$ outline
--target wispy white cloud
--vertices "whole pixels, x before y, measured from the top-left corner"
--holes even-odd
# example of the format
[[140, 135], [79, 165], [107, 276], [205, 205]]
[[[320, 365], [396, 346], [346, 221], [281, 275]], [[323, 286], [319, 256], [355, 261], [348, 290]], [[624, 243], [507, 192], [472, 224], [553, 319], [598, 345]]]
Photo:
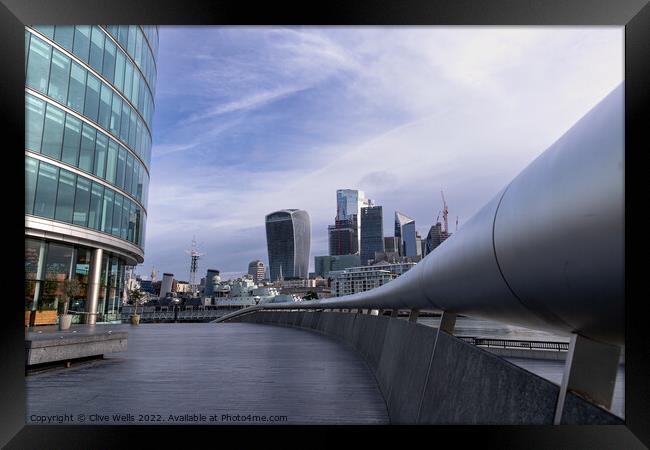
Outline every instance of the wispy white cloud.
[[[326, 253], [326, 227], [335, 213], [335, 189], [360, 188], [384, 207], [385, 234], [389, 236], [393, 211], [398, 209], [414, 217], [422, 232], [435, 218], [440, 202], [440, 190], [444, 188], [452, 217], [459, 214], [461, 224], [623, 79], [622, 28], [461, 28], [455, 27], [351, 28], [345, 27], [267, 28], [220, 29], [215, 35], [205, 28], [204, 46], [194, 50], [195, 35], [180, 52], [181, 32], [175, 31], [174, 54], [199, 54], [196, 72], [184, 74], [190, 84], [159, 74], [162, 89], [171, 94], [157, 103], [157, 113], [171, 115], [156, 132], [147, 233], [147, 262], [174, 271], [186, 271], [183, 251], [194, 233], [201, 237], [208, 255], [204, 264], [230, 272], [245, 271], [249, 259], [267, 259], [262, 217], [272, 210], [290, 207], [307, 209], [312, 219], [312, 256]], [[190, 91], [195, 108], [182, 107], [177, 100]], [[175, 62], [163, 62], [166, 29], [162, 29], [160, 68]]]

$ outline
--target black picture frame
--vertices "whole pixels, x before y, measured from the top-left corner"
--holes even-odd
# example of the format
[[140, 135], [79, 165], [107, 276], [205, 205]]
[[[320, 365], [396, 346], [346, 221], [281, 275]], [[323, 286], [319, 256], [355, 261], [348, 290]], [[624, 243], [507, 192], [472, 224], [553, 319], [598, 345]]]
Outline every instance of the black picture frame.
[[[634, 170], [642, 170], [641, 156], [646, 150], [649, 125], [645, 122], [650, 103], [650, 7], [647, 0], [413, 0], [303, 2], [298, 4], [267, 2], [175, 0], [112, 0], [108, 2], [92, 2], [80, 0], [2, 0], [0, 7], [0, 50], [2, 54], [0, 94], [5, 131], [4, 150], [13, 159], [5, 165], [5, 180], [16, 179], [6, 185], [4, 228], [18, 234], [23, 227], [21, 195], [13, 194], [22, 179], [24, 158], [17, 149], [24, 144], [24, 24], [131, 23], [166, 25], [223, 25], [529, 25], [617, 25], [625, 27], [626, 194], [625, 200], [626, 244], [626, 372], [625, 398], [626, 416], [624, 426], [484, 426], [390, 427], [405, 443], [415, 430], [431, 445], [443, 439], [462, 446], [470, 440], [484, 448], [592, 448], [642, 448], [650, 445], [650, 373], [648, 362], [650, 339], [643, 328], [643, 293], [632, 296], [642, 267], [631, 262], [644, 249], [638, 245], [641, 223], [631, 219], [632, 204], [639, 208], [647, 188], [634, 186]], [[24, 269], [21, 265], [23, 246], [20, 239], [8, 239], [13, 251], [5, 254], [5, 281], [9, 289], [3, 305], [3, 351], [0, 360], [2, 413], [0, 443], [8, 448], [101, 448], [132, 447], [134, 435], [142, 446], [149, 447], [153, 442], [170, 443], [175, 441], [196, 444], [204, 437], [216, 445], [226, 431], [237, 431], [245, 446], [253, 431], [263, 430], [281, 445], [285, 443], [287, 427], [147, 426], [41, 426], [25, 424], [24, 333], [22, 304], [17, 300]], [[336, 442], [346, 427], [337, 427], [336, 432], [318, 433]], [[363, 427], [364, 431], [382, 439], [384, 428]], [[323, 427], [300, 427], [301, 432], [323, 431]]]

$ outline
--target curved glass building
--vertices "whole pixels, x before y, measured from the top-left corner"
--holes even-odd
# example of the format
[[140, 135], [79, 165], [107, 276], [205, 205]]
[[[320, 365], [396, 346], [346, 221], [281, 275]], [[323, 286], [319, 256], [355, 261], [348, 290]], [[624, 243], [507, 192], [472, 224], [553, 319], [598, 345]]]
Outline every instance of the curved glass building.
[[271, 280], [275, 281], [283, 278], [307, 278], [310, 249], [310, 237], [311, 231], [309, 214], [305, 211], [296, 209], [286, 209], [269, 214], [265, 217], [270, 276]]
[[158, 41], [158, 27], [133, 25], [26, 26], [25, 35], [25, 234], [25, 299], [26, 317], [32, 324], [51, 323], [64, 299], [64, 281], [77, 278], [82, 289], [69, 306], [89, 323], [117, 320], [123, 296], [125, 267], [143, 262], [151, 149]]

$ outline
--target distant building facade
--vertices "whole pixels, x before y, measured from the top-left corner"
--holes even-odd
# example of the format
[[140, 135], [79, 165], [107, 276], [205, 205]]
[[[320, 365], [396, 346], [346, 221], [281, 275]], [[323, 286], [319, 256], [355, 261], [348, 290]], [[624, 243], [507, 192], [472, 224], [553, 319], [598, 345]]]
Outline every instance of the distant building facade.
[[361, 208], [361, 222], [360, 226], [361, 238], [360, 260], [362, 265], [367, 265], [369, 260], [373, 259], [375, 252], [383, 252], [385, 248], [384, 246], [383, 225], [383, 217], [382, 206], [370, 206]]
[[425, 249], [426, 251], [423, 256], [425, 256], [432, 251], [451, 235], [451, 234], [444, 231], [440, 222], [438, 222], [431, 227], [427, 236], [425, 240]]
[[328, 278], [330, 271], [337, 271], [352, 267], [357, 267], [361, 265], [360, 260], [360, 255], [345, 255], [323, 256], [315, 256], [314, 261], [315, 275], [324, 278]]
[[310, 219], [306, 211], [295, 209], [285, 209], [268, 214], [265, 218], [270, 276], [272, 282], [281, 278], [293, 277], [307, 278], [309, 261], [311, 232]]
[[331, 295], [335, 297], [363, 292], [383, 285], [396, 278], [414, 267], [416, 263], [409, 262], [396, 264], [386, 263], [380, 263], [373, 266], [352, 267], [339, 271], [333, 271], [329, 274], [332, 279], [331, 286]]
[[255, 283], [261, 282], [265, 277], [265, 266], [263, 262], [259, 260], [255, 260], [250, 262], [248, 266], [248, 274], [252, 276]]
[[357, 254], [359, 250], [358, 246], [359, 242], [358, 236], [357, 216], [353, 214], [350, 218], [342, 219], [336, 219], [334, 225], [328, 225], [328, 233], [329, 253], [331, 256], [342, 255], [348, 255]]
[[219, 270], [213, 269], [208, 269], [205, 276], [204, 281], [203, 292], [203, 296], [208, 297], [212, 297], [214, 290], [214, 277], [216, 276], [218, 277], [220, 273]]

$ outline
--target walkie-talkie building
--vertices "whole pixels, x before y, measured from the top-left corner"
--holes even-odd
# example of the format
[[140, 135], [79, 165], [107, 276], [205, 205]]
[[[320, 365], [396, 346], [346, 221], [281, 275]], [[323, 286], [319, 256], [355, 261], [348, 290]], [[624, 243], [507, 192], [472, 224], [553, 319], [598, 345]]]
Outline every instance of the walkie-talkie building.
[[26, 316], [31, 324], [54, 323], [56, 311], [64, 299], [64, 281], [77, 278], [81, 285], [81, 292], [70, 305], [71, 310], [81, 312], [87, 323], [116, 320], [124, 289], [124, 268], [143, 262], [152, 135], [151, 128], [154, 105], [158, 27], [132, 25], [27, 26], [25, 30], [25, 235], [25, 300]]
[[271, 281], [275, 281], [281, 278], [307, 278], [310, 250], [310, 239], [311, 231], [309, 214], [305, 211], [296, 209], [285, 209], [268, 214], [265, 219], [270, 275]]

